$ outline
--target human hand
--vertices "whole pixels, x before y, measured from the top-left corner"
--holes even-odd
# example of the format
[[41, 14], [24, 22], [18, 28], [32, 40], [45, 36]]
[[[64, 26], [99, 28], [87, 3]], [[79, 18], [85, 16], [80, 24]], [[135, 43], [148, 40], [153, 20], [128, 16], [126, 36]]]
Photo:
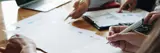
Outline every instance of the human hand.
[[108, 40], [111, 44], [112, 45], [116, 47], [118, 47], [122, 49], [124, 51], [132, 52], [136, 52], [139, 48], [143, 42], [146, 37], [147, 36], [145, 36], [142, 34], [137, 32], [133, 32], [123, 33], [119, 34], [119, 32], [120, 32], [126, 28], [125, 26], [112, 26], [114, 27], [110, 27], [109, 32], [109, 34], [107, 38]]
[[126, 9], [127, 7], [127, 10], [131, 11], [135, 8], [137, 3], [136, 0], [126, 0], [124, 4], [122, 4], [118, 12], [119, 13], [121, 13], [123, 9]]
[[160, 11], [152, 11], [154, 12], [150, 12], [146, 17], [145, 16], [144, 23], [147, 24], [151, 25], [153, 22], [154, 21], [159, 18], [160, 18]]
[[3, 53], [36, 53], [36, 46], [34, 42], [28, 38], [24, 36], [19, 35], [16, 35], [12, 36], [8, 41], [8, 45], [7, 43], [6, 49], [2, 49], [1, 47], [0, 51]]
[[84, 12], [85, 13], [87, 11], [89, 6], [90, 0], [83, 0], [83, 2], [79, 2], [81, 1], [79, 0], [75, 2], [74, 7], [74, 11], [70, 14], [73, 19], [76, 19], [82, 16]]

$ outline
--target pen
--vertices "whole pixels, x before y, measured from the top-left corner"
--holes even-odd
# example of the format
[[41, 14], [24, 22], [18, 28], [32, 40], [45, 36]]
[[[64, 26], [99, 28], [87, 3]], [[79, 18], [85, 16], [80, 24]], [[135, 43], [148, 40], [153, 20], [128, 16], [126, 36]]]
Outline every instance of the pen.
[[[120, 35], [122, 33], [126, 33], [137, 28], [142, 25], [143, 21], [143, 19], [142, 19], [138, 21], [133, 24], [120, 32]], [[105, 44], [107, 44], [112, 42], [108, 42]]]
[[142, 25], [143, 21], [143, 19], [142, 19], [138, 21], [133, 24], [120, 32], [121, 33], [126, 33], [127, 32], [135, 29]]
[[[70, 13], [65, 19], [64, 21], [65, 21], [70, 17], [71, 17]], [[84, 0], [80, 0], [79, 3], [79, 5], [84, 2]], [[73, 9], [73, 11], [74, 11], [74, 10]]]

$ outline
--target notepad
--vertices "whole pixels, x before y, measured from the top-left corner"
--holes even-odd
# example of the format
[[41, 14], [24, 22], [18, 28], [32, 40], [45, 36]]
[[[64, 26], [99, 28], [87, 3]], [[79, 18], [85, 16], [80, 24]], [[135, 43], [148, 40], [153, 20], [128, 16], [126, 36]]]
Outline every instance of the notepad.
[[85, 20], [99, 30], [103, 30], [107, 29], [111, 26], [120, 25], [125, 24], [123, 25], [127, 24], [125, 25], [130, 25], [135, 22], [141, 19], [147, 14], [148, 14], [148, 12], [140, 9], [137, 9], [132, 12], [127, 11], [123, 10], [123, 13], [118, 13], [116, 12], [120, 9], [118, 8], [113, 8], [111, 9], [102, 10], [98, 11], [94, 11], [86, 12], [83, 16], [84, 20]]

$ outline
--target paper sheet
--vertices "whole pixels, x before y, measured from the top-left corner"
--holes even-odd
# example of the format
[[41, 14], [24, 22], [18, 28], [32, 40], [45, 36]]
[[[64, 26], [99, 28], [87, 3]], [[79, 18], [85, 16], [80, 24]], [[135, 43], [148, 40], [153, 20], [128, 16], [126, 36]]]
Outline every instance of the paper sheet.
[[[106, 52], [108, 53], [117, 51], [117, 52], [122, 50], [115, 48], [108, 44], [105, 43], [109, 42], [104, 38], [97, 35], [96, 34], [95, 32], [90, 31], [81, 29], [74, 27], [69, 24], [64, 22], [65, 17], [70, 13], [65, 12], [65, 10], [61, 9], [57, 9], [57, 10], [49, 12], [47, 12], [52, 14], [50, 14], [40, 13], [40, 14], [33, 16], [25, 20], [19, 22], [19, 25], [16, 25], [22, 27], [13, 32], [14, 33], [23, 35], [28, 37], [32, 39], [36, 43], [37, 47], [41, 48], [48, 52], [49, 53], [73, 53], [78, 50], [79, 51], [82, 53], [94, 52], [94, 51], [99, 53], [100, 52]], [[62, 13], [63, 11], [64, 15], [62, 16], [61, 12]], [[29, 22], [33, 20], [34, 22], [31, 23]], [[95, 48], [98, 48], [96, 51]], [[39, 17], [41, 18], [36, 18]], [[94, 49], [89, 49], [92, 48]], [[60, 10], [62, 11], [59, 11]]]
[[[51, 22], [45, 23], [41, 22], [42, 24], [38, 26], [34, 26], [26, 28], [21, 28], [15, 32], [15, 33], [24, 35], [32, 39], [33, 39], [37, 46], [38, 47], [42, 48], [43, 49], [49, 53], [72, 53], [74, 50], [79, 49], [84, 52], [108, 52], [108, 53], [116, 51], [122, 51], [118, 49], [113, 47], [112, 46], [108, 44], [109, 45], [106, 45], [107, 41], [107, 40], [102, 37], [99, 36], [95, 34], [95, 32], [90, 31], [77, 28], [74, 27], [64, 23], [58, 23], [56, 24]], [[91, 49], [86, 51], [86, 47], [91, 48], [100, 48], [96, 50]], [[98, 46], [101, 45], [100, 47]], [[111, 49], [112, 51], [109, 50]], [[107, 50], [104, 50], [105, 49]], [[110, 51], [107, 51], [108, 50]]]
[[73, 50], [72, 53], [122, 53], [121, 49], [119, 48], [112, 47], [110, 44], [105, 44], [107, 43], [102, 40], [99, 40], [94, 42], [90, 44], [89, 44], [84, 47], [80, 49]]
[[[45, 13], [40, 13], [36, 15], [32, 16], [31, 17], [21, 21], [17, 24], [17, 26], [21, 27], [12, 33], [14, 33], [23, 35], [28, 37], [32, 39], [36, 43], [37, 47], [41, 48], [48, 52], [49, 53], [73, 53], [79, 51], [82, 53], [88, 53], [93, 52], [102, 53], [106, 52], [107, 53], [111, 53], [113, 52], [118, 53], [116, 52], [121, 53], [118, 51], [122, 51], [120, 49], [110, 46], [112, 45], [106, 44], [108, 41], [106, 39], [95, 34], [95, 32], [90, 31], [81, 29], [74, 27], [69, 24], [65, 22], [64, 23], [64, 19], [68, 16], [69, 12], [61, 8], [59, 8], [52, 11]], [[94, 49], [99, 48], [96, 50]]]
[[120, 9], [119, 8], [115, 8], [113, 9], [109, 9], [97, 11], [91, 11], [84, 14], [85, 16], [89, 16], [90, 19], [99, 26], [101, 27], [104, 26], [109, 26], [116, 25], [120, 23], [133, 23], [143, 18], [144, 18], [144, 15], [145, 17], [148, 12], [140, 9], [137, 9], [131, 12], [127, 11], [123, 11], [123, 13], [118, 13], [116, 12]]
[[[14, 24], [16, 26], [21, 28], [25, 28], [29, 26], [35, 25], [34, 26], [38, 26], [38, 25], [43, 24], [38, 22], [47, 22], [48, 23], [47, 21], [51, 21], [52, 23], [59, 23], [59, 22], [64, 22], [64, 19], [69, 15], [70, 12], [67, 11], [66, 9], [63, 8], [57, 8], [53, 10], [48, 12], [46, 12], [44, 13], [43, 11], [42, 13], [39, 13], [30, 17], [20, 21], [19, 22]], [[62, 14], [62, 13], [64, 13]], [[38, 23], [39, 23], [39, 24]]]

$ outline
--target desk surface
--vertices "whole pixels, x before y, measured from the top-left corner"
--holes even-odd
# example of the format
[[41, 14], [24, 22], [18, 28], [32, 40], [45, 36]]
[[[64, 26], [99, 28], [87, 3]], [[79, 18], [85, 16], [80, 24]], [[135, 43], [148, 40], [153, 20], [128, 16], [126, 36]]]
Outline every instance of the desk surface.
[[[3, 40], [5, 40], [5, 34], [3, 30], [4, 29], [4, 25], [2, 16], [3, 16], [1, 7], [0, 8], [0, 44], [1, 44], [3, 45], [0, 45], [1, 46], [5, 46], [2, 44]], [[0, 7], [1, 5], [1, 4], [0, 2]]]

